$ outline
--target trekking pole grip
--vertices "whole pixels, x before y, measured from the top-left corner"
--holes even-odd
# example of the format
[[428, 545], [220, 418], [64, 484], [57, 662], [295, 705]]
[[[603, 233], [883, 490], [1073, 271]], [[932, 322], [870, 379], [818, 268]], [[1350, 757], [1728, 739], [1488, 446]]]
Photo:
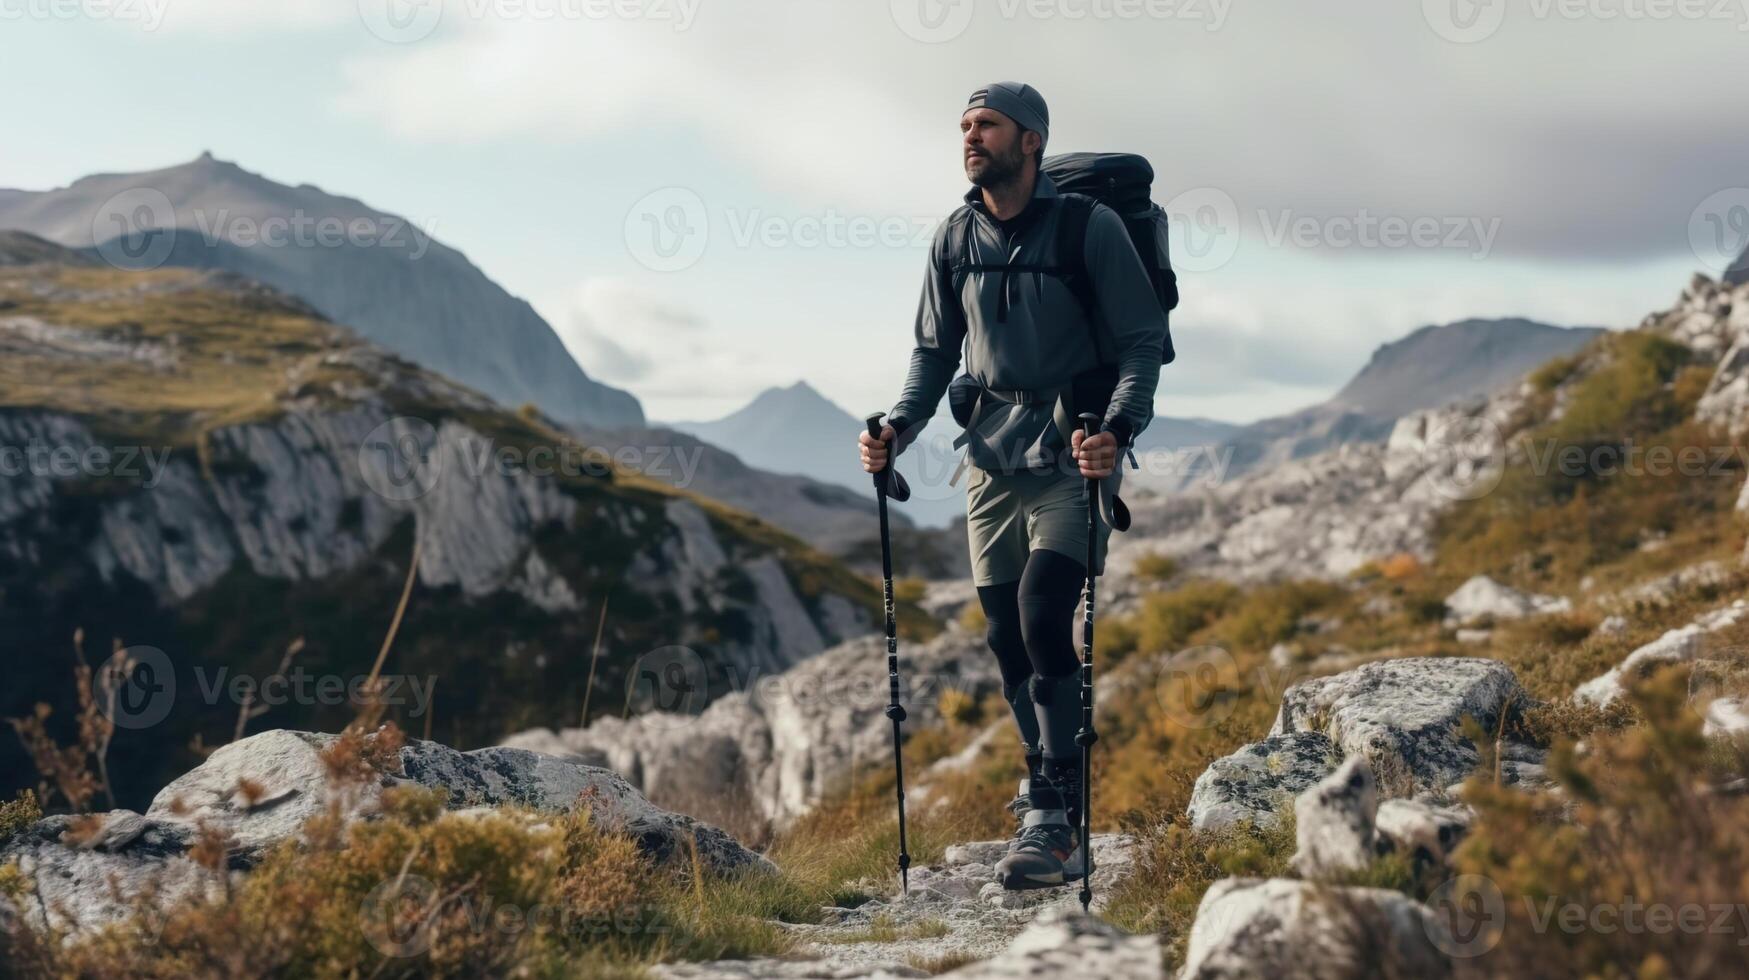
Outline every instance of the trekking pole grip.
[[[880, 441], [883, 427], [884, 412], [876, 412], [868, 416], [865, 420], [868, 434], [875, 440]], [[879, 471], [872, 474], [873, 480], [877, 491], [882, 494], [886, 494], [887, 484], [884, 476], [891, 468], [893, 461], [891, 457], [891, 447], [887, 447], [889, 457], [885, 466]]]

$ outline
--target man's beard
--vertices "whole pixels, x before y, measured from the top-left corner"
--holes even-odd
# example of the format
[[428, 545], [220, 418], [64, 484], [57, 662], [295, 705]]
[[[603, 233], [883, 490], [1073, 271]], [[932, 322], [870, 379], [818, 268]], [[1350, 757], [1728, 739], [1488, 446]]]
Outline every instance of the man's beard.
[[1016, 146], [1006, 154], [987, 153], [984, 157], [985, 165], [980, 173], [974, 175], [968, 172], [968, 176], [974, 185], [988, 189], [1003, 187], [1018, 179], [1024, 168], [1024, 153]]

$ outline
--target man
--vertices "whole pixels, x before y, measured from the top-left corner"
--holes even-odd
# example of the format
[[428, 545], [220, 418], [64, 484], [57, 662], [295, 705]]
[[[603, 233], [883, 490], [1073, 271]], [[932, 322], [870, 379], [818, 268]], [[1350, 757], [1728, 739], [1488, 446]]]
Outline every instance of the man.
[[[935, 234], [915, 325], [915, 344], [904, 389], [879, 439], [859, 434], [863, 469], [878, 473], [918, 435], [950, 388], [970, 468], [967, 496], [968, 533], [975, 583], [1029, 770], [1012, 808], [1022, 822], [997, 872], [1006, 889], [1049, 887], [1080, 877], [1079, 829], [1079, 690], [1072, 624], [1087, 572], [1086, 478], [1100, 479], [1108, 507], [1118, 456], [1149, 423], [1168, 322], [1141, 261], [1117, 213], [1097, 204], [1085, 223], [1084, 270], [1096, 302], [1094, 313], [1078, 300], [1056, 260], [1058, 223], [1071, 203], [1040, 169], [1050, 126], [1046, 101], [1029, 85], [1003, 81], [974, 92], [960, 120], [965, 171], [974, 186]], [[1072, 421], [1083, 411], [1101, 415], [1102, 431], [1086, 439]], [[1110, 527], [1102, 520], [1097, 537], [1095, 574], [1102, 568]], [[963, 346], [966, 374], [956, 380]]]

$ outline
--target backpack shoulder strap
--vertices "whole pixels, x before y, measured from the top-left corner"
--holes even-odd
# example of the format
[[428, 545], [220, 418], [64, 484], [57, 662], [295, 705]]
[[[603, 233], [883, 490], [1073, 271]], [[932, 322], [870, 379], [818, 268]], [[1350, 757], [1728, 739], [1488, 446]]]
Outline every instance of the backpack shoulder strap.
[[1057, 224], [1056, 255], [1057, 264], [1065, 271], [1064, 281], [1077, 300], [1089, 325], [1099, 363], [1104, 364], [1105, 358], [1100, 344], [1097, 318], [1098, 304], [1091, 278], [1086, 265], [1085, 246], [1092, 213], [1098, 203], [1091, 197], [1076, 193], [1064, 193], [1059, 196], [1060, 217]]

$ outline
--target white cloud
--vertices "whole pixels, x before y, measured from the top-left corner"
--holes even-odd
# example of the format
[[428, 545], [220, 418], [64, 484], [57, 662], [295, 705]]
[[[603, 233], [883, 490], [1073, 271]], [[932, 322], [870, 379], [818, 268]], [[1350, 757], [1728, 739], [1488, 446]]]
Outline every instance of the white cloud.
[[168, 31], [233, 36], [241, 36], [292, 30], [302, 31], [348, 25], [362, 25], [359, 0], [250, 0], [246, 3], [235, 0], [126, 0], [126, 2], [148, 3], [157, 2], [163, 5], [162, 28]]
[[1126, 148], [1147, 152], [1160, 167], [1162, 192], [1212, 185], [1231, 193], [1250, 224], [1256, 211], [1337, 216], [1364, 207], [1388, 215], [1500, 219], [1500, 252], [1619, 259], [1684, 250], [1690, 212], [1709, 192], [1749, 182], [1749, 137], [1718, 114], [1718, 99], [1749, 84], [1749, 63], [1737, 25], [1710, 20], [1534, 19], [1527, 8], [1482, 44], [1457, 45], [1440, 38], [1412, 2], [1373, 0], [1334, 5], [1272, 5], [1231, 10], [1219, 32], [1198, 21], [1066, 17], [1073, 4], [1046, 18], [1002, 14], [1037, 5], [978, 0], [971, 26], [951, 44], [920, 44], [899, 31], [885, 4], [715, 0], [685, 32], [665, 22], [454, 17], [431, 42], [371, 52], [345, 65], [343, 108], [409, 138], [442, 143], [511, 137], [572, 140], [671, 122], [694, 128], [717, 155], [739, 161], [807, 202], [917, 212], [958, 187], [954, 121], [966, 91], [995, 77], [1018, 77], [1035, 83], [1052, 102], [1054, 148]]
[[644, 405], [647, 416], [657, 419], [711, 418], [737, 407], [755, 392], [790, 376], [791, 367], [730, 341], [695, 312], [668, 301], [659, 294], [627, 280], [603, 277], [586, 279], [568, 293], [539, 305], [570, 353], [592, 377], [633, 391]]

